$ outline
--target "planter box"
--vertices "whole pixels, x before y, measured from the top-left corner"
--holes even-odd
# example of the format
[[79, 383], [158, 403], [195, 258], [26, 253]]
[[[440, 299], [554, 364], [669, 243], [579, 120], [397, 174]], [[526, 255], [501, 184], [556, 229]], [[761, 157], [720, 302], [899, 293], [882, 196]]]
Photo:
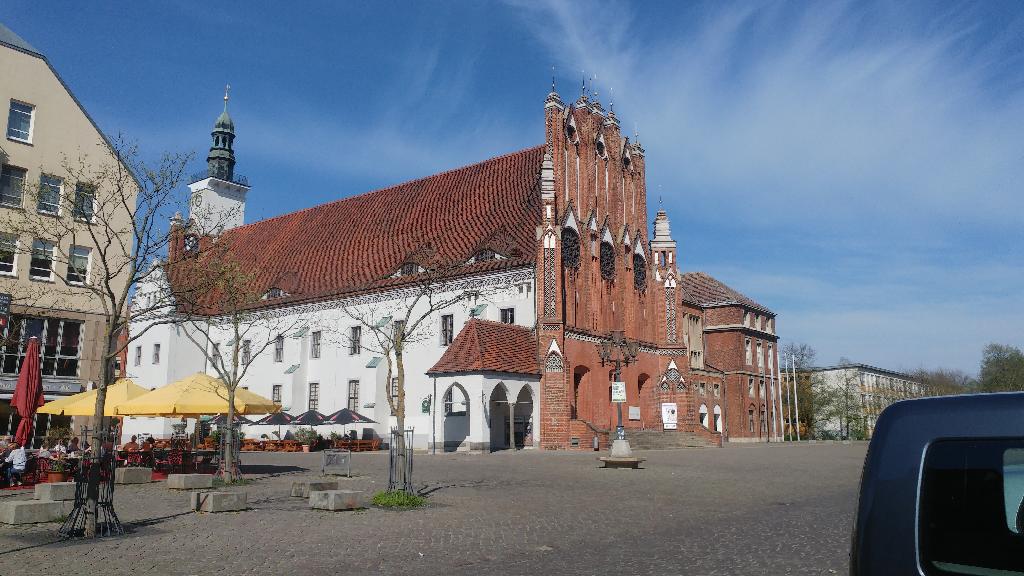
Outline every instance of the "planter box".
[[148, 483], [152, 481], [153, 471], [151, 468], [132, 467], [126, 468], [117, 468], [115, 471], [115, 484], [133, 484]]
[[343, 490], [328, 490], [324, 491], [311, 491], [309, 497], [309, 504], [312, 509], [316, 509], [332, 511], [354, 510], [358, 509], [365, 508], [367, 504], [365, 493], [361, 491]]
[[313, 491], [318, 491], [337, 490], [339, 486], [338, 481], [293, 481], [291, 491], [291, 496], [294, 497], [308, 498]]
[[0, 522], [8, 524], [24, 524], [50, 522], [57, 520], [61, 517], [63, 510], [62, 502], [34, 500], [7, 502], [0, 504]]
[[234, 511], [239, 511], [247, 509], [247, 494], [244, 492], [191, 492], [189, 495], [190, 506], [192, 510], [212, 513]]
[[35, 487], [35, 492], [34, 496], [36, 500], [47, 501], [73, 501], [75, 496], [76, 486], [76, 482], [62, 482], [58, 483], [53, 483], [37, 484]]
[[209, 488], [213, 488], [213, 476], [205, 474], [171, 474], [167, 477], [166, 484], [167, 488], [174, 489], [181, 489], [185, 490]]

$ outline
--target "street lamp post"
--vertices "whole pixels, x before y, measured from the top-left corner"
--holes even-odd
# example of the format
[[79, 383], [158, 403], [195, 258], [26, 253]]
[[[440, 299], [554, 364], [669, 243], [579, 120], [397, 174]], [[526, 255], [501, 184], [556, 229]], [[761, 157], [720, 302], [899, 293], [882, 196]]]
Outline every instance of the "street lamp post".
[[[621, 382], [621, 369], [623, 365], [634, 363], [639, 352], [639, 343], [627, 340], [621, 330], [612, 331], [609, 339], [599, 344], [599, 353], [602, 365], [614, 364], [614, 382]], [[622, 417], [622, 402], [617, 402], [617, 414], [616, 443], [622, 443], [627, 454], [630, 449], [626, 440]]]

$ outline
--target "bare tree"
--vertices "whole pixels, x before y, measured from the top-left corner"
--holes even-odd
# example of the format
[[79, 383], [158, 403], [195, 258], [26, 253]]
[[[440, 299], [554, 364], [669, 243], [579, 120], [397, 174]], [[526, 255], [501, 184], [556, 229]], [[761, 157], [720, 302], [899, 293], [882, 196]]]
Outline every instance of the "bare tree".
[[234, 431], [235, 402], [236, 392], [248, 372], [251, 362], [297, 330], [303, 323], [302, 319], [278, 315], [263, 308], [268, 289], [260, 283], [255, 263], [238, 260], [230, 250], [230, 239], [208, 236], [205, 248], [198, 254], [186, 256], [171, 279], [171, 289], [176, 295], [176, 319], [181, 331], [205, 357], [208, 366], [225, 385], [215, 391], [224, 394], [227, 402], [227, 431], [222, 437], [224, 453], [220, 471], [227, 484], [238, 480], [235, 474]]
[[[789, 377], [785, 378], [786, 386], [784, 397], [784, 413], [788, 416], [792, 414], [797, 426], [813, 434], [818, 428], [820, 418], [816, 413], [816, 401], [820, 380], [820, 376], [811, 370], [814, 366], [816, 355], [816, 349], [805, 343], [788, 342], [780, 348], [782, 367], [789, 368], [791, 359], [795, 372], [795, 392], [792, 388], [793, 384]], [[795, 416], [799, 411], [799, 417]]]
[[[365, 347], [386, 359], [386, 374], [387, 400], [392, 413], [396, 419], [396, 428], [400, 431], [393, 449], [397, 451], [400, 461], [404, 461], [406, 453], [405, 437], [406, 379], [405, 354], [411, 347], [436, 335], [435, 325], [430, 320], [439, 312], [461, 303], [486, 301], [485, 293], [459, 289], [455, 281], [457, 271], [450, 267], [439, 267], [429, 270], [417, 265], [406, 265], [404, 272], [413, 276], [412, 282], [397, 289], [395, 298], [381, 306], [365, 307], [354, 304], [342, 306], [343, 313], [356, 322], [370, 337]], [[395, 481], [398, 486], [406, 486], [405, 468], [400, 466]]]
[[[103, 416], [107, 387], [116, 379], [116, 360], [129, 344], [153, 326], [173, 321], [163, 313], [174, 302], [169, 292], [133, 306], [131, 313], [152, 319], [145, 329], [128, 335], [129, 310], [133, 288], [151, 272], [149, 263], [166, 255], [168, 243], [166, 227], [173, 214], [186, 204], [180, 185], [191, 155], [165, 154], [154, 165], [141, 160], [137, 146], [119, 137], [110, 146], [102, 145], [99, 160], [83, 155], [76, 159], [64, 158], [59, 183], [45, 179], [38, 185], [24, 187], [25, 210], [5, 213], [0, 226], [19, 237], [18, 252], [32, 254], [32, 271], [49, 270], [51, 282], [31, 286], [16, 279], [0, 279], [0, 286], [12, 293], [17, 303], [41, 308], [92, 309], [105, 317], [101, 351], [102, 373], [98, 381], [92, 454], [98, 458], [110, 424]], [[89, 512], [85, 535], [95, 536], [99, 478], [90, 478], [87, 506]]]
[[959, 370], [943, 368], [927, 369], [922, 367], [912, 373], [912, 379], [921, 383], [923, 395], [938, 396], [968, 393], [975, 390], [978, 386], [977, 380]]

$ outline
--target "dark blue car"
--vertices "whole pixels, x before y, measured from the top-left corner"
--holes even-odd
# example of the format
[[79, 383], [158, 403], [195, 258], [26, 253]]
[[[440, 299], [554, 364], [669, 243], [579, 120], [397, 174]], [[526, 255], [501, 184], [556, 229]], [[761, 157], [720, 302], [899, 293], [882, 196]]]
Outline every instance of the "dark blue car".
[[917, 399], [894, 403], [880, 415], [865, 461], [851, 547], [851, 575], [862, 576], [918, 574], [937, 575], [1024, 576], [1024, 393], [999, 393]]

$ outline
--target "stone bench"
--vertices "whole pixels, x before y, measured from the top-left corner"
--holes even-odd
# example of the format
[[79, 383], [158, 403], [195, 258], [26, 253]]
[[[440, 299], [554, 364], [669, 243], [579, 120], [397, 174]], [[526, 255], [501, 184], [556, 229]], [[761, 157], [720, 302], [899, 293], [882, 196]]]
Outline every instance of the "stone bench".
[[65, 502], [57, 501], [31, 500], [16, 501], [0, 503], [0, 522], [7, 524], [24, 524], [50, 522], [58, 520], [65, 514]]
[[189, 494], [190, 502], [190, 507], [192, 510], [212, 513], [247, 510], [247, 494], [244, 492], [192, 492]]
[[621, 468], [638, 469], [640, 464], [645, 460], [645, 458], [631, 457], [600, 457], [597, 459], [604, 463], [604, 468]]
[[205, 474], [170, 474], [166, 480], [166, 486], [170, 489], [186, 490], [203, 489], [213, 488], [213, 476]]
[[316, 509], [334, 511], [353, 510], [365, 508], [367, 504], [365, 493], [361, 491], [345, 490], [323, 490], [309, 492], [309, 504], [312, 509]]
[[337, 481], [314, 481], [305, 480], [301, 481], [293, 481], [291, 489], [291, 497], [308, 498], [313, 491], [323, 491], [336, 490], [340, 487]]
[[152, 481], [152, 474], [153, 472], [151, 468], [133, 467], [115, 468], [115, 484], [135, 484], [148, 483]]
[[73, 501], [75, 497], [76, 487], [76, 482], [61, 482], [57, 483], [48, 483], [36, 484], [34, 488], [34, 499], [44, 501]]

